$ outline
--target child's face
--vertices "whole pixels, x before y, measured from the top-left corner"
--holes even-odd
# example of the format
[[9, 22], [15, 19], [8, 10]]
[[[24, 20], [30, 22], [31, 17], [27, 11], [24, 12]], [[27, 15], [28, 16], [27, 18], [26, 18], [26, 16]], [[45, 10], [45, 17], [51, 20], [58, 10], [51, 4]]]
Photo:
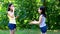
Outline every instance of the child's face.
[[10, 7], [10, 10], [13, 10], [14, 8], [14, 6], [12, 4]]
[[42, 11], [42, 9], [41, 11], [39, 7], [38, 12], [41, 13]]

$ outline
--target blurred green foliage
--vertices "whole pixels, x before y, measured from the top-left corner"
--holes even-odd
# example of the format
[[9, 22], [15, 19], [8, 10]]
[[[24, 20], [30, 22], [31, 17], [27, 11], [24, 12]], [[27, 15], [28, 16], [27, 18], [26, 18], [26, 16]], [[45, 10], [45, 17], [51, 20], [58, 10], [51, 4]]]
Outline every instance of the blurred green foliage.
[[[18, 16], [19, 14], [19, 18], [16, 19], [17, 25], [16, 23], [18, 31], [20, 29], [25, 29], [25, 28], [29, 29], [33, 28], [31, 29], [39, 28], [39, 26], [37, 25], [33, 25], [27, 24], [32, 20], [38, 20], [39, 16], [38, 11], [37, 11], [39, 7], [43, 5], [44, 4], [40, 1], [42, 0], [0, 0], [0, 29], [8, 29], [8, 22], [7, 11], [8, 5], [9, 3], [13, 3], [15, 7], [15, 15]], [[46, 10], [47, 18], [46, 16], [47, 20], [46, 22], [48, 26], [48, 29], [60, 29], [60, 19], [59, 21], [60, 17], [60, 1], [58, 0], [46, 0]]]
[[60, 2], [59, 0], [52, 0], [49, 2], [50, 1], [46, 2], [47, 11], [46, 9], [47, 13], [47, 23], [49, 27], [49, 29], [60, 29], [60, 4], [59, 6]]

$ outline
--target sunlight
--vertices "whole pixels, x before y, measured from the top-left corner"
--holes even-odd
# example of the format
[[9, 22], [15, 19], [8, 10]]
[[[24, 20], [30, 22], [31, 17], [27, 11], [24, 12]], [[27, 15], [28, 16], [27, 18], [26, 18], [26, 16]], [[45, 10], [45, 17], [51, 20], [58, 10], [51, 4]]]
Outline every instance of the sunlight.
[[1, 7], [0, 5], [0, 9], [1, 11]]
[[46, 0], [49, 2], [50, 2], [50, 0]]
[[26, 24], [28, 20], [24, 20], [25, 24]]
[[58, 30], [54, 30], [54, 32], [58, 32]]
[[15, 2], [14, 0], [8, 0], [10, 3]]
[[37, 4], [37, 6], [42, 5], [43, 5], [41, 2], [41, 0], [36, 0]]
[[8, 0], [4, 0], [5, 3], [8, 3]]

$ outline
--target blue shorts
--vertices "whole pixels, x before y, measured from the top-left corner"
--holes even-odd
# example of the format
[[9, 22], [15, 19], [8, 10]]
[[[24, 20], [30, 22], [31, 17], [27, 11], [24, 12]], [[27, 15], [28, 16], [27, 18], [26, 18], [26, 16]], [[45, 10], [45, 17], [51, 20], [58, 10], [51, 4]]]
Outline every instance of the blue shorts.
[[14, 30], [16, 28], [16, 24], [10, 24], [9, 22], [8, 26], [10, 30]]
[[40, 27], [42, 33], [46, 33], [47, 31], [47, 26], [43, 26], [45, 27]]

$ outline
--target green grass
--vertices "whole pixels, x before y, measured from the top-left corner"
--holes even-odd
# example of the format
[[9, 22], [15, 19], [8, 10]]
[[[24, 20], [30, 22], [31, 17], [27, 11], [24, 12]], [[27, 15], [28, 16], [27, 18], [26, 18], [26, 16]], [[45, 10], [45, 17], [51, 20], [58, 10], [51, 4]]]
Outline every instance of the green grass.
[[[41, 32], [38, 28], [38, 30], [26, 29], [24, 30], [19, 30], [14, 33], [19, 34], [41, 34]], [[48, 32], [47, 30], [47, 34], [60, 34], [60, 31], [55, 30], [57, 31], [50, 30], [52, 31], [49, 30]], [[0, 34], [9, 34], [9, 30], [0, 30]]]

